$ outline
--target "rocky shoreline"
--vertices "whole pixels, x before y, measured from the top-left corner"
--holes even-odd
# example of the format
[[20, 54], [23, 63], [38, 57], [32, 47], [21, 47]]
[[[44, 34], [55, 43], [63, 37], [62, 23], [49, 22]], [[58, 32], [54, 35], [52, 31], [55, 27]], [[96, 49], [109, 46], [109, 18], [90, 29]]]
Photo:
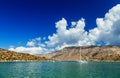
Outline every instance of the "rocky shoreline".
[[53, 61], [48, 59], [46, 60], [0, 60], [0, 62], [40, 62], [49, 61]]

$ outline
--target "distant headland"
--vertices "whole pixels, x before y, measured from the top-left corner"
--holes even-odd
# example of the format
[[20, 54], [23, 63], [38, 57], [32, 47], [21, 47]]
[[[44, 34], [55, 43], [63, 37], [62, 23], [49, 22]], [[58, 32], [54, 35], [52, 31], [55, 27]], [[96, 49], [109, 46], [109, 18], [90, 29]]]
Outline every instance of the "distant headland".
[[24, 62], [29, 61], [47, 61], [51, 60], [44, 57], [41, 57], [33, 55], [22, 53], [11, 51], [10, 51], [0, 48], [0, 62], [18, 62], [21, 61], [19, 62], [23, 61], [22, 62], [26, 61]]

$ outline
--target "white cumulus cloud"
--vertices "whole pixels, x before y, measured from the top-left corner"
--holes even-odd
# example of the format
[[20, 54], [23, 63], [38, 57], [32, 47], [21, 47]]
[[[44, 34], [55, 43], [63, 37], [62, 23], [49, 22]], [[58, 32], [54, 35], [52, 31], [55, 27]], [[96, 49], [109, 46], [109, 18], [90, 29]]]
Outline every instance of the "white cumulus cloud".
[[44, 48], [45, 46], [46, 45], [41, 43], [41, 38], [39, 37], [37, 38], [35, 38], [27, 42], [25, 47], [21, 46], [14, 48], [16, 47], [12, 47], [10, 46], [9, 50], [19, 52], [33, 54], [42, 54], [46, 52], [46, 53], [54, 50], [50, 49], [49, 50], [46, 48]]
[[56, 24], [56, 29], [57, 27], [56, 34], [55, 32], [52, 36], [48, 36], [49, 41], [46, 41], [46, 44], [50, 47], [56, 47], [71, 46], [75, 46], [86, 45], [90, 45], [94, 44], [88, 37], [88, 33], [89, 32], [85, 31], [84, 26], [85, 28], [85, 19], [82, 18], [76, 22], [70, 22], [72, 23], [70, 28], [67, 29], [68, 24], [67, 23], [66, 19], [62, 18], [62, 20], [58, 21]]
[[120, 45], [120, 4], [119, 4], [115, 6], [111, 9], [110, 9], [108, 13], [106, 13], [104, 18], [97, 18], [96, 21], [97, 27], [91, 30], [90, 29], [89, 36], [93, 41], [103, 41], [110, 45]]
[[15, 52], [20, 52], [32, 54], [41, 54], [44, 50], [45, 52], [45, 49], [41, 47], [25, 47], [21, 46], [16, 48], [11, 48], [8, 50], [17, 51]]
[[35, 46], [35, 42], [33, 41], [28, 41], [26, 45], [30, 47], [34, 47]]
[[[67, 20], [64, 18], [63, 17], [60, 21], [56, 22], [56, 33], [52, 33], [54, 34], [48, 36], [48, 40], [47, 37], [41, 38], [39, 37], [31, 40], [27, 42], [26, 47], [21, 46], [19, 47], [13, 48], [15, 47], [10, 47], [9, 51], [10, 50], [11, 50], [15, 51], [28, 53], [33, 54], [40, 54], [53, 51], [56, 50], [61, 49], [68, 46], [81, 46], [92, 45], [96, 45], [97, 42], [104, 42], [104, 44], [109, 45], [120, 45], [120, 3], [112, 8], [106, 13], [104, 17], [96, 19], [96, 27], [88, 31], [85, 30], [85, 19], [83, 18], [77, 21], [72, 21], [70, 26], [69, 24], [68, 26]], [[42, 38], [45, 41], [41, 43]], [[100, 43], [99, 45], [101, 45]]]

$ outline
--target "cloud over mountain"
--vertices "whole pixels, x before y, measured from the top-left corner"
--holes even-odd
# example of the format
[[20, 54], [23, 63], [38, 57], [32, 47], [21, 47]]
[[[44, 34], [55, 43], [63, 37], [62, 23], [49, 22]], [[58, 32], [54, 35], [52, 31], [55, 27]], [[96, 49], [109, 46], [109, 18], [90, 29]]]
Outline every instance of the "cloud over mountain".
[[[72, 21], [70, 27], [68, 27], [68, 24], [66, 19], [64, 18], [63, 17], [60, 21], [56, 22], [56, 33], [52, 33], [54, 34], [48, 36], [48, 40], [41, 43], [41, 41], [40, 43], [41, 38], [36, 38], [32, 40], [27, 42], [26, 47], [19, 47], [13, 48], [13, 47], [8, 50], [12, 50], [17, 51], [30, 53], [34, 54], [38, 54], [52, 51], [63, 48], [63, 47], [70, 46], [81, 46], [92, 45], [96, 45], [97, 41], [98, 43], [102, 41], [103, 41], [105, 45], [109, 44], [110, 45], [120, 45], [120, 3], [109, 10], [109, 12], [107, 12], [103, 18], [97, 18], [96, 20], [96, 24], [97, 26], [93, 29], [89, 30], [88, 32], [84, 29], [85, 27], [85, 20], [86, 19], [82, 18], [76, 22], [77, 21]], [[99, 45], [101, 45], [100, 43]]]
[[63, 47], [66, 46], [77, 46], [90, 45], [94, 44], [88, 37], [88, 32], [84, 30], [85, 24], [85, 19], [82, 18], [76, 22], [71, 22], [71, 27], [69, 28], [67, 28], [68, 24], [67, 25], [67, 20], [63, 18], [61, 19], [63, 20], [58, 21], [56, 24], [56, 29], [57, 27], [56, 34], [55, 32], [52, 36], [48, 36], [49, 41], [46, 41], [47, 46], [52, 47], [58, 46], [55, 48], [59, 48], [58, 49]]

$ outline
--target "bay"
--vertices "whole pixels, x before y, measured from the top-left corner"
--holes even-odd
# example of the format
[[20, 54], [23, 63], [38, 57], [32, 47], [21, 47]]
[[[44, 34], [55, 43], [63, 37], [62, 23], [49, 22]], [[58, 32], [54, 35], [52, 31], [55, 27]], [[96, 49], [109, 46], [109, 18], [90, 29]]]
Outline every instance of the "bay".
[[67, 62], [1, 62], [0, 65], [0, 78], [120, 78], [120, 63], [118, 62], [94, 62], [82, 63], [71, 61], [72, 62], [65, 61]]

